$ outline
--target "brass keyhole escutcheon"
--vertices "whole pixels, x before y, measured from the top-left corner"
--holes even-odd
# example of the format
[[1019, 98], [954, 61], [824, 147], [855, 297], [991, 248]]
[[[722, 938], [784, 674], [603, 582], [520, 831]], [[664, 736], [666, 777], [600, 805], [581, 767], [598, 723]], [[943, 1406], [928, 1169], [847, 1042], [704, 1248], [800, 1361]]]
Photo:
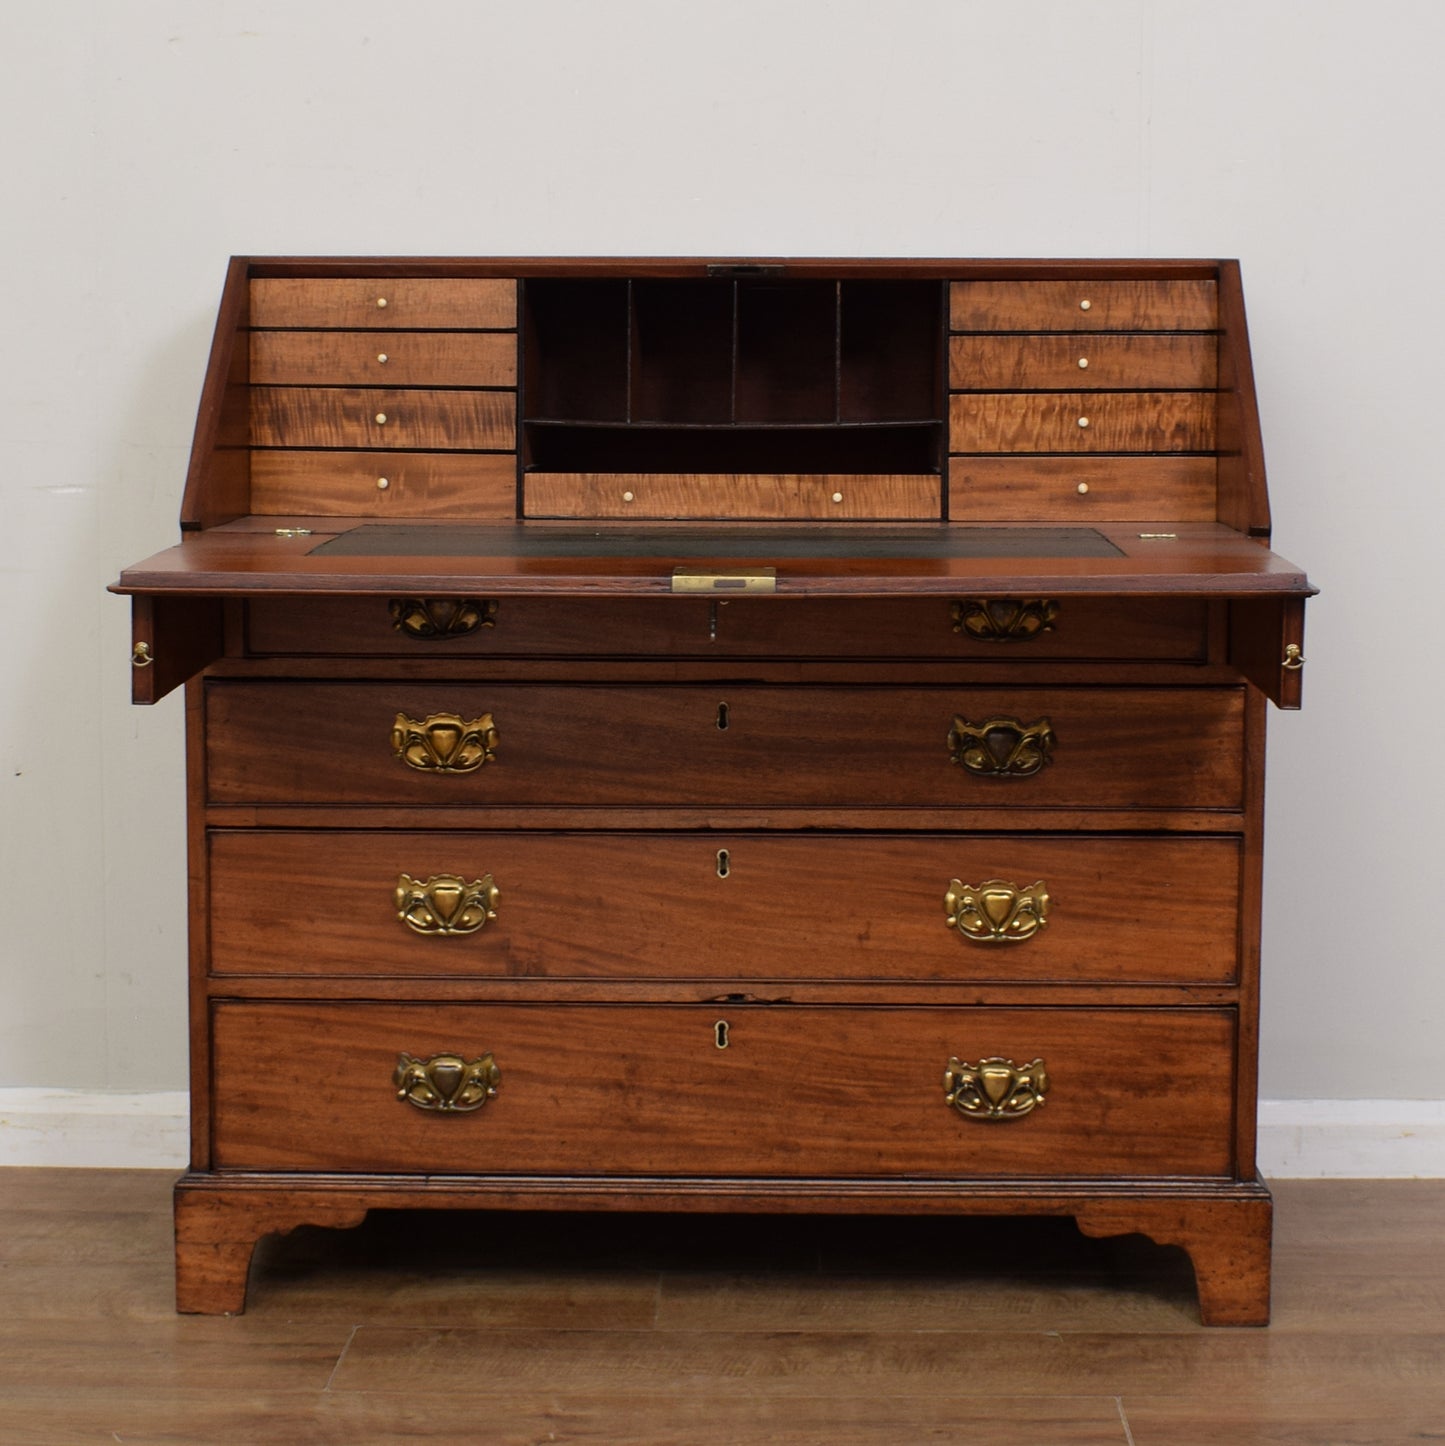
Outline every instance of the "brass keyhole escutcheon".
[[725, 1020], [718, 1020], [714, 1026], [714, 1040], [716, 1048], [720, 1050], [727, 1049], [730, 1043], [729, 1034], [729, 1023]]
[[728, 878], [730, 871], [730, 851], [726, 849], [719, 849], [716, 856], [716, 870], [718, 878]]

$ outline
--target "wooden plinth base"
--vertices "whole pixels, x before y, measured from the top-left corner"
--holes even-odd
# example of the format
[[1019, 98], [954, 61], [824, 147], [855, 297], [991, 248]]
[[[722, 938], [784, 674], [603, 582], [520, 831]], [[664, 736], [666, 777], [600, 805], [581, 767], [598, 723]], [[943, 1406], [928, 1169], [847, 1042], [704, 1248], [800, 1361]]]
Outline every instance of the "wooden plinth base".
[[240, 1314], [245, 1306], [248, 1272], [255, 1244], [265, 1234], [290, 1231], [304, 1224], [346, 1228], [360, 1224], [369, 1209], [497, 1209], [854, 1214], [1072, 1215], [1085, 1235], [1101, 1237], [1134, 1233], [1187, 1250], [1194, 1267], [1204, 1325], [1266, 1325], [1269, 1318], [1272, 1200], [1263, 1183], [1093, 1181], [1075, 1186], [1028, 1187], [1017, 1182], [946, 1182], [845, 1180], [749, 1180], [457, 1178], [406, 1179], [366, 1176], [260, 1176], [189, 1173], [178, 1182], [175, 1194], [177, 1310], [192, 1314]]

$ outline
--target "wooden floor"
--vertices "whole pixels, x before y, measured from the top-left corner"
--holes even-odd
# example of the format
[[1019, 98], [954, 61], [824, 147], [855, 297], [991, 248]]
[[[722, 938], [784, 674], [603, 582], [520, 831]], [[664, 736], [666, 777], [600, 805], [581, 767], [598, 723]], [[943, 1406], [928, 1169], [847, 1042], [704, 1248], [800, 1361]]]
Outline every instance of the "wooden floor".
[[948, 1442], [955, 1446], [1336, 1446], [1445, 1440], [1445, 1182], [1283, 1182], [1277, 1185], [1275, 1324], [1267, 1330], [1202, 1330], [1185, 1256], [1138, 1239], [1086, 1241], [1069, 1222], [375, 1214], [355, 1232], [300, 1231], [258, 1249], [248, 1312], [237, 1319], [172, 1314], [168, 1174], [118, 1171], [0, 1170], [0, 1443], [317, 1443], [464, 1442], [471, 1446], [567, 1442], [716, 1446]]

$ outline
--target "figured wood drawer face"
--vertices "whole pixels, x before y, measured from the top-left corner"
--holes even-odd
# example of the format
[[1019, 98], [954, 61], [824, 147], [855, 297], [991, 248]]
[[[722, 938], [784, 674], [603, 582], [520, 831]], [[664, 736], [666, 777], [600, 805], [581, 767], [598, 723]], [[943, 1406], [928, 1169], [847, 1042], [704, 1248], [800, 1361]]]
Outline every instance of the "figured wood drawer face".
[[[214, 1163], [220, 1168], [420, 1173], [547, 1173], [870, 1177], [902, 1173], [939, 1177], [1228, 1175], [1231, 1163], [1233, 1014], [1226, 1010], [882, 1009], [759, 1007], [398, 1005], [220, 1002], [214, 1009]], [[1044, 1063], [1049, 1083], [1042, 1105], [1005, 1122], [966, 1118], [946, 1102], [943, 1077], [951, 1058], [970, 1064], [992, 1057]], [[470, 1062], [491, 1054], [498, 1070], [495, 1096], [471, 1113], [424, 1110], [398, 1098], [392, 1075], [402, 1051], [422, 1061], [447, 1052]]]
[[515, 333], [391, 332], [381, 336], [368, 332], [302, 331], [255, 331], [250, 337], [250, 380], [253, 385], [302, 385], [402, 387], [513, 387], [517, 379], [517, 341]]
[[426, 278], [391, 277], [387, 278], [254, 278], [250, 284], [250, 325], [255, 328], [426, 329], [484, 330], [515, 328], [517, 323], [516, 282], [510, 279]]
[[730, 520], [805, 519], [832, 520], [935, 520], [941, 516], [941, 481], [937, 475], [763, 474], [530, 473], [525, 482], [525, 515], [535, 518], [601, 518], [651, 520], [725, 518]]
[[1199, 280], [986, 281], [954, 282], [950, 288], [950, 324], [954, 331], [1072, 332], [1077, 331], [1210, 331], [1217, 327], [1216, 282]]
[[251, 442], [254, 447], [414, 448], [439, 450], [514, 449], [516, 396], [509, 391], [391, 390], [328, 388], [252, 387], [251, 392]]
[[251, 512], [256, 515], [369, 517], [404, 519], [509, 519], [515, 515], [516, 457], [511, 453], [486, 453], [272, 449], [255, 451], [251, 457]]
[[950, 450], [955, 453], [1084, 452], [1211, 452], [1215, 445], [1215, 394], [1206, 392], [1078, 392], [1070, 393], [955, 393], [950, 396]]
[[[1238, 809], [1242, 801], [1244, 696], [1239, 688], [871, 688], [680, 685], [674, 687], [408, 684], [295, 684], [212, 680], [207, 690], [207, 798], [217, 804], [652, 805], [818, 805]], [[448, 751], [468, 724], [474, 735], [457, 756], [478, 758], [490, 737], [495, 757], [468, 772], [409, 767], [393, 751], [392, 734], [399, 715], [420, 724], [438, 716]], [[1040, 753], [1044, 731], [1052, 733], [1051, 762], [1023, 773]], [[1008, 771], [985, 777], [954, 756]]]
[[1217, 341], [1214, 335], [1105, 334], [1084, 337], [1053, 335], [959, 335], [950, 339], [950, 387], [956, 390], [989, 391], [1112, 389], [1213, 389], [1216, 378]]
[[1191, 455], [1027, 455], [955, 456], [949, 460], [949, 515], [955, 522], [991, 522], [1003, 517], [1021, 521], [1063, 522], [1087, 525], [1108, 521], [1173, 522], [1214, 522], [1217, 508], [1217, 470], [1215, 457]]
[[[1235, 976], [1240, 898], [1240, 843], [1233, 837], [1115, 838], [991, 834], [944, 837], [881, 835], [414, 833], [220, 830], [211, 832], [211, 971], [217, 975], [261, 975], [627, 979], [877, 979], [884, 980], [1229, 983]], [[405, 875], [429, 901], [439, 886], [445, 902], [403, 921], [396, 889]], [[497, 895], [490, 919], [467, 906], [490, 878]]]
[[[1197, 599], [883, 599], [742, 598], [715, 602], [700, 598], [565, 600], [522, 598], [498, 599], [489, 625], [451, 636], [418, 638], [397, 627], [398, 598], [264, 598], [247, 601], [247, 647], [252, 655], [342, 655], [422, 658], [548, 656], [647, 657], [651, 656], [973, 659], [1014, 663], [1050, 660], [1146, 660], [1196, 662], [1207, 659], [1207, 603]], [[412, 458], [387, 470], [404, 478]], [[484, 458], [455, 459], [463, 472]], [[356, 490], [362, 491], [367, 473], [357, 469]], [[457, 599], [441, 602], [447, 616]], [[266, 461], [290, 454], [261, 454]], [[995, 633], [982, 639], [969, 630]]]

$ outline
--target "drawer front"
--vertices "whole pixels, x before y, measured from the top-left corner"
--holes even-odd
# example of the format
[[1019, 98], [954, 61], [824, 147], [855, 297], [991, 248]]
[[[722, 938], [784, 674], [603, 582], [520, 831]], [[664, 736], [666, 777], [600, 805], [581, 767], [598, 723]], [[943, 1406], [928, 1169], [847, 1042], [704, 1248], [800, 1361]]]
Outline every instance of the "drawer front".
[[1211, 452], [1215, 445], [1215, 394], [1199, 392], [1078, 392], [1072, 393], [957, 393], [950, 395], [950, 450], [954, 452]]
[[283, 684], [215, 680], [207, 691], [208, 797], [212, 803], [424, 803], [440, 805], [955, 805], [960, 807], [1239, 808], [1243, 766], [1243, 694], [1239, 688], [1156, 689], [890, 688], [675, 686], [671, 687], [405, 684]]
[[1108, 389], [1213, 389], [1216, 378], [1217, 339], [1212, 335], [1107, 334], [1080, 338], [1075, 336], [961, 335], [950, 340], [950, 387], [962, 390], [989, 391]]
[[525, 480], [525, 515], [535, 518], [602, 518], [655, 520], [725, 518], [731, 521], [782, 519], [854, 520], [937, 520], [941, 515], [941, 480], [937, 475], [783, 474], [534, 473]]
[[378, 452], [285, 450], [258, 450], [251, 455], [251, 512], [256, 515], [420, 518], [509, 519], [515, 516], [516, 456], [512, 453]]
[[517, 338], [515, 333], [393, 332], [380, 336], [372, 332], [297, 331], [255, 332], [250, 338], [250, 382], [255, 385], [385, 386], [392, 387], [513, 387], [517, 379]]
[[255, 328], [426, 329], [481, 330], [515, 328], [517, 323], [516, 281], [509, 279], [438, 279], [392, 277], [384, 278], [256, 278], [250, 282], [250, 325]]
[[251, 444], [256, 447], [409, 448], [444, 450], [486, 449], [507, 450], [515, 447], [516, 394], [507, 391], [385, 390], [329, 388], [253, 387], [251, 391]]
[[1240, 844], [1234, 837], [1076, 838], [1023, 835], [895, 836], [309, 832], [222, 830], [211, 833], [211, 971], [218, 975], [783, 979], [1228, 983], [1235, 977], [1240, 901]]
[[1212, 331], [1217, 325], [1216, 283], [1210, 280], [1093, 280], [1085, 281], [977, 281], [953, 283], [950, 288], [950, 320], [953, 331]]
[[[253, 655], [335, 655], [445, 658], [455, 656], [755, 657], [977, 659], [985, 661], [1102, 660], [1204, 661], [1207, 657], [1208, 604], [1198, 599], [928, 599], [890, 600], [775, 598], [710, 599], [673, 597], [657, 599], [550, 600], [533, 598], [412, 600], [426, 605], [419, 620], [400, 627], [397, 620], [411, 615], [399, 598], [255, 598], [248, 602], [247, 647]], [[472, 605], [451, 630], [459, 601]], [[486, 459], [461, 459], [463, 472]], [[356, 463], [359, 491], [368, 474]], [[387, 474], [404, 473], [410, 459]]]
[[1213, 456], [1173, 455], [1098, 456], [1018, 454], [951, 458], [949, 474], [950, 519], [959, 522], [996, 522], [1001, 516], [1020, 521], [1064, 522], [1088, 525], [1106, 521], [1175, 522], [1214, 522], [1217, 511], [1217, 462]]
[[[1226, 1010], [902, 1009], [753, 1007], [400, 1005], [220, 1002], [214, 1009], [214, 1159], [217, 1167], [423, 1173], [556, 1173], [774, 1177], [923, 1175], [937, 1177], [1224, 1176], [1230, 1173], [1234, 1015]], [[1009, 1119], [966, 1116], [946, 1099], [945, 1071], [995, 1058], [1044, 1067], [1043, 1102]], [[394, 1074], [403, 1053], [425, 1065], [444, 1054], [477, 1066], [476, 1110], [423, 1109], [399, 1097]], [[453, 1097], [457, 1079], [433, 1077], [432, 1101]], [[1039, 1093], [1020, 1079], [1011, 1092], [1021, 1112]]]

